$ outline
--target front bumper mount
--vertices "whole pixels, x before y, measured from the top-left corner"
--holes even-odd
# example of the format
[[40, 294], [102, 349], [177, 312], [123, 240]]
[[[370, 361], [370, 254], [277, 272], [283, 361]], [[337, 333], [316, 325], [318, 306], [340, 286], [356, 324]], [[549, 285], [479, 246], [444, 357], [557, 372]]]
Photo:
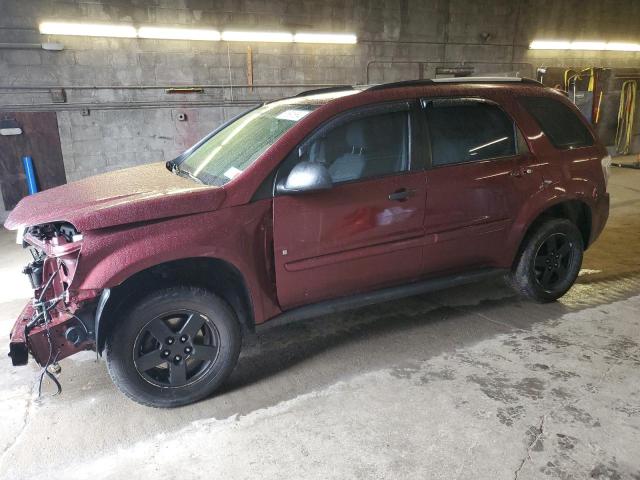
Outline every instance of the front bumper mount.
[[16, 321], [10, 334], [9, 355], [14, 366], [26, 365], [28, 361], [29, 352], [40, 366], [44, 366], [67, 357], [83, 350], [93, 350], [95, 346], [94, 321], [95, 306], [84, 308], [76, 312], [56, 310], [46, 325], [37, 325], [29, 330], [27, 325], [31, 322], [35, 311], [32, 303], [28, 303], [24, 308]]

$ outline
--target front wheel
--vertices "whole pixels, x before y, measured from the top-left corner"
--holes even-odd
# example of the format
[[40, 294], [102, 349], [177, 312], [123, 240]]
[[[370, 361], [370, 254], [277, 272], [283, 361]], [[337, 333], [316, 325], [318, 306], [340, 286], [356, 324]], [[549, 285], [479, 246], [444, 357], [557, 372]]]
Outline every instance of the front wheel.
[[183, 287], [173, 287], [154, 292], [132, 306], [109, 334], [106, 344], [107, 367], [112, 380], [123, 393], [138, 403], [155, 407], [175, 407], [192, 403], [208, 396], [226, 380], [236, 364], [241, 344], [240, 328], [233, 310], [220, 298], [204, 289]]
[[584, 247], [581, 233], [573, 223], [564, 219], [551, 219], [540, 225], [529, 238], [511, 274], [511, 280], [514, 287], [519, 293], [529, 298], [542, 303], [554, 301], [564, 295], [573, 286], [581, 267]]

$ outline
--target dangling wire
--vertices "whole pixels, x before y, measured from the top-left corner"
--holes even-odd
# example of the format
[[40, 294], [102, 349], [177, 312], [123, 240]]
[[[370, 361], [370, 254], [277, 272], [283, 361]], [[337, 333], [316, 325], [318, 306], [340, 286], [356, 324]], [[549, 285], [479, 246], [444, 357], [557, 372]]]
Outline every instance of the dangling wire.
[[43, 297], [51, 285], [54, 279], [58, 274], [60, 270], [55, 270], [51, 275], [42, 290], [38, 298], [34, 303], [36, 311], [32, 320], [28, 325], [39, 323], [38, 318], [42, 315], [48, 343], [49, 347], [49, 353], [47, 361], [40, 374], [38, 386], [38, 399], [42, 398], [42, 386], [45, 374], [49, 377], [57, 387], [57, 392], [52, 395], [53, 396], [60, 394], [63, 391], [60, 383], [53, 373], [48, 370], [50, 366], [56, 364], [58, 358], [60, 353], [58, 349], [53, 356], [53, 343], [51, 337], [48, 312], [57, 305], [63, 296], [59, 296], [48, 301], [43, 301]]
[[46, 308], [44, 311], [44, 318], [47, 338], [49, 346], [49, 355], [46, 364], [44, 365], [40, 374], [38, 388], [38, 399], [42, 399], [42, 385], [45, 374], [53, 381], [57, 388], [57, 392], [51, 395], [54, 396], [58, 395], [63, 391], [60, 383], [53, 373], [49, 371], [49, 366], [56, 363], [60, 352], [58, 350], [53, 358], [53, 344], [52, 342]]
[[[57, 389], [56, 393], [54, 393], [50, 396], [55, 396], [59, 395], [63, 391], [61, 385], [59, 381], [55, 376], [48, 368], [51, 365], [47, 364], [42, 370], [39, 380], [38, 391], [38, 399], [42, 399], [42, 386], [45, 373], [52, 381], [56, 385]], [[51, 364], [55, 364], [57, 360], [58, 355], [57, 354]]]

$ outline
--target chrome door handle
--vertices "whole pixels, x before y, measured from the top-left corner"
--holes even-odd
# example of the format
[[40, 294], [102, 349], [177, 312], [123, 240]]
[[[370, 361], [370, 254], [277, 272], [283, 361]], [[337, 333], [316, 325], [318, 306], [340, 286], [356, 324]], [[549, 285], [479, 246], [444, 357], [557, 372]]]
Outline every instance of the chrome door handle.
[[401, 189], [395, 191], [388, 196], [389, 200], [402, 202], [407, 200], [410, 197], [415, 195], [416, 191], [412, 189], [401, 188]]

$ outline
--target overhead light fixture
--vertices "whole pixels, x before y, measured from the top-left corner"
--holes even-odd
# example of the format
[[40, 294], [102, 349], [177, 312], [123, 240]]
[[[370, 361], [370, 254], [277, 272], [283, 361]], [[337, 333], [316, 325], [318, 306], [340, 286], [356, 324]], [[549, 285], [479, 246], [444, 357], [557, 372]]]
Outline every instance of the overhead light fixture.
[[314, 43], [337, 44], [357, 44], [357, 37], [353, 34], [340, 34], [318, 33], [296, 33], [294, 36], [294, 41], [298, 43]]
[[539, 40], [535, 40], [530, 43], [530, 49], [547, 50], [571, 50], [594, 51], [640, 51], [640, 44], [632, 43], [609, 42], [595, 41], [561, 41]]
[[210, 29], [171, 28], [148, 26], [139, 27], [136, 35], [140, 38], [157, 39], [188, 40], [219, 41], [221, 36], [219, 31]]
[[570, 43], [570, 50], [586, 50], [599, 51], [606, 50], [607, 44], [606, 42], [582, 41], [575, 41]]
[[[143, 26], [136, 28], [131, 25], [100, 24], [47, 21], [42, 21], [39, 26], [40, 34], [85, 36], [98, 37], [140, 38], [151, 39], [210, 41], [266, 42], [293, 43], [340, 44], [357, 44], [357, 35], [349, 33], [342, 34], [326, 33], [298, 33], [266, 31], [225, 31], [221, 33], [216, 29], [167, 27], [155, 26]], [[61, 44], [47, 43], [42, 46], [48, 50], [56, 50], [64, 48]]]
[[640, 44], [634, 43], [626, 43], [612, 42], [607, 43], [607, 50], [614, 51], [636, 51], [634, 52], [640, 51]]
[[262, 32], [240, 31], [224, 31], [221, 38], [225, 41], [263, 42], [281, 42], [285, 43], [289, 42], [293, 42], [293, 34], [286, 32]]
[[565, 49], [569, 49], [572, 42], [566, 41], [553, 41], [539, 40], [535, 40], [530, 43], [529, 49], [556, 49], [560, 50]]
[[63, 22], [54, 22], [46, 21], [39, 24], [39, 30], [41, 34], [64, 35], [103, 37], [135, 38], [137, 34], [136, 29], [130, 25], [91, 24]]

